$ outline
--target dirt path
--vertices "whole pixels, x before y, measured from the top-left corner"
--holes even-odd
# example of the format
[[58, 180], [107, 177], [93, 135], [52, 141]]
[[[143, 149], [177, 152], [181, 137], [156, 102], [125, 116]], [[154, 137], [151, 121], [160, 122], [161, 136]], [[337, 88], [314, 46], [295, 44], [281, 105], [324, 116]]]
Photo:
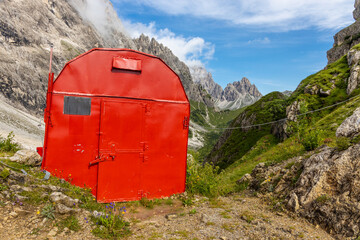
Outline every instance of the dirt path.
[[[135, 207], [127, 212], [125, 216], [131, 223], [131, 229], [133, 233], [128, 239], [234, 239], [332, 239], [326, 232], [310, 224], [303, 219], [290, 217], [283, 213], [270, 211], [270, 206], [263, 203], [259, 198], [235, 195], [230, 197], [223, 197], [211, 202], [205, 198], [198, 198], [194, 205], [187, 207], [180, 206], [179, 201], [174, 201], [172, 206], [164, 204], [150, 209], [142, 207]], [[56, 225], [56, 221], [44, 220], [37, 212], [40, 208], [15, 204], [8, 202], [0, 207], [0, 239], [97, 239], [90, 233], [93, 226], [84, 219], [89, 217], [89, 213], [84, 210], [77, 214], [81, 230], [77, 232], [68, 230], [60, 231]]]

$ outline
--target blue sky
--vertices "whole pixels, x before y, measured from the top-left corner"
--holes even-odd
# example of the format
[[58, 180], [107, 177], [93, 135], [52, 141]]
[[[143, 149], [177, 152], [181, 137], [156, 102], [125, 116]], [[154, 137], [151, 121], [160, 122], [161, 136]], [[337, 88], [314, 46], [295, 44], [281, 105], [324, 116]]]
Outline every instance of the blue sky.
[[327, 62], [326, 51], [332, 47], [334, 34], [344, 27], [354, 22], [352, 15], [354, 0], [237, 0], [199, 0], [195, 1], [185, 0], [180, 1], [164, 0], [151, 1], [147, 0], [111, 0], [116, 11], [129, 35], [135, 37], [142, 33], [154, 37], [172, 50], [178, 57], [189, 65], [203, 64], [213, 75], [214, 80], [224, 88], [228, 82], [238, 81], [243, 77], [249, 78], [251, 82], [255, 84], [263, 94], [275, 91], [294, 90], [302, 79], [309, 75], [318, 71], [325, 67]]

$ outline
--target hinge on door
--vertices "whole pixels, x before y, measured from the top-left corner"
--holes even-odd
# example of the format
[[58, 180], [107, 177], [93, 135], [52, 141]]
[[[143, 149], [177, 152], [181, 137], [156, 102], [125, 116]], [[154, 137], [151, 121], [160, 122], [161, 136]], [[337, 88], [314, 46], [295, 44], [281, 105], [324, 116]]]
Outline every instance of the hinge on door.
[[148, 150], [149, 148], [148, 144], [146, 143], [148, 142], [140, 142], [140, 148], [144, 151]]
[[141, 162], [146, 162], [148, 159], [147, 155], [146, 157], [144, 153], [139, 153], [139, 158], [143, 161]]
[[188, 129], [189, 127], [189, 117], [184, 117], [183, 123], [183, 127], [184, 129]]

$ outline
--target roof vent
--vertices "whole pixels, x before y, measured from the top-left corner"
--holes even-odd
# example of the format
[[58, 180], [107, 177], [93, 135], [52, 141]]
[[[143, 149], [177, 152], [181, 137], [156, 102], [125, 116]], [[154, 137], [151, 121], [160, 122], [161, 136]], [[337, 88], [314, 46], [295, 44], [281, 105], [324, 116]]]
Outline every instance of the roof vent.
[[127, 70], [141, 72], [142, 64], [141, 65], [141, 60], [134, 59], [130, 59], [119, 57], [114, 57], [113, 59], [112, 66], [113, 68], [123, 70]]

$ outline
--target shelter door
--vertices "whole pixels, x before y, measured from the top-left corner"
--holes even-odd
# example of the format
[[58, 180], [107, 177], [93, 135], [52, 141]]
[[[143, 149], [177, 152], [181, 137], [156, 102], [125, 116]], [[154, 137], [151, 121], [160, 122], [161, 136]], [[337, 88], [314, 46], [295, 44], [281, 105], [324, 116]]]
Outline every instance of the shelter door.
[[137, 199], [140, 191], [141, 164], [144, 158], [144, 149], [143, 140], [145, 109], [144, 111], [145, 104], [133, 102], [105, 101], [102, 104], [100, 123], [99, 146], [99, 156], [97, 160], [99, 162], [98, 175], [98, 184], [97, 197], [98, 201], [103, 202], [132, 200]]

